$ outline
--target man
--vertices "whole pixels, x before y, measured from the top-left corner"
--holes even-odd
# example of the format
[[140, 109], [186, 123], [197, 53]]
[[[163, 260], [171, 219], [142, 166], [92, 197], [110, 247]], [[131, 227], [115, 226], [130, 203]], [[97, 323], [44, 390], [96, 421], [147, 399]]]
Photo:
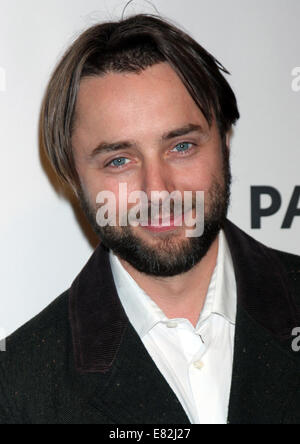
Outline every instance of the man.
[[[300, 421], [300, 359], [292, 345], [292, 332], [300, 323], [300, 258], [265, 247], [241, 231], [226, 218], [229, 204], [231, 176], [229, 159], [231, 130], [239, 117], [235, 96], [221, 71], [227, 72], [221, 64], [190, 37], [165, 20], [149, 15], [137, 15], [121, 21], [96, 25], [78, 38], [62, 59], [51, 78], [42, 109], [42, 138], [50, 160], [58, 176], [70, 184], [101, 241], [92, 257], [69, 289], [40, 314], [7, 339], [7, 351], [1, 354], [0, 371], [0, 423], [195, 424], [255, 423], [296, 423]], [[152, 221], [152, 192], [192, 192], [192, 206], [178, 217], [173, 202], [167, 223], [163, 211]], [[133, 204], [128, 197], [136, 191], [146, 194], [146, 223], [127, 224]], [[204, 191], [204, 227], [201, 235], [187, 236], [189, 216], [198, 219], [197, 194]], [[98, 197], [102, 191], [115, 197], [117, 224], [104, 225], [99, 213], [106, 201]], [[126, 185], [125, 195], [120, 192], [120, 185]]]

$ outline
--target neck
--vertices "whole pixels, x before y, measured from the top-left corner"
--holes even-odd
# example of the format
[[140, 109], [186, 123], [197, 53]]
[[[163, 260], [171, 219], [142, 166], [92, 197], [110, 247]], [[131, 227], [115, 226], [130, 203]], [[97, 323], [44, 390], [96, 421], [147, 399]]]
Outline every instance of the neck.
[[219, 235], [213, 243], [205, 257], [189, 271], [181, 275], [170, 277], [157, 277], [145, 274], [138, 271], [127, 262], [119, 258], [123, 266], [140, 287], [144, 290], [166, 315], [169, 319], [176, 318], [184, 318], [189, 320], [195, 328], [204, 305], [211, 278], [217, 262], [219, 239]]

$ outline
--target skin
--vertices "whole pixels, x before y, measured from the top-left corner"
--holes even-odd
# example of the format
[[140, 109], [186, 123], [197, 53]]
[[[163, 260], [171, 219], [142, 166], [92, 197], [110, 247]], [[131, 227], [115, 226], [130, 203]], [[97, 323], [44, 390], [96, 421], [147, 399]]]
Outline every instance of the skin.
[[[119, 190], [119, 183], [127, 183], [128, 193], [137, 190], [145, 191], [150, 199], [151, 191], [192, 191], [201, 190], [207, 193], [215, 181], [224, 186], [221, 140], [215, 120], [211, 127], [177, 75], [167, 63], [159, 63], [139, 73], [109, 73], [103, 76], [83, 79], [80, 86], [76, 108], [76, 116], [73, 140], [74, 157], [82, 188], [91, 205], [96, 209], [96, 196], [102, 189], [114, 192], [118, 204]], [[183, 274], [171, 277], [156, 277], [141, 273], [124, 260], [120, 259], [123, 266], [143, 290], [150, 296], [169, 318], [187, 318], [195, 327], [203, 306], [212, 274], [216, 264], [218, 249], [218, 239], [216, 239], [203, 259], [189, 271]], [[158, 250], [164, 241], [166, 233], [152, 233], [142, 227], [133, 227], [134, 233]], [[92, 156], [93, 151], [101, 142], [114, 143], [121, 141], [132, 141], [133, 146], [116, 152], [102, 153]], [[162, 142], [162, 135], [173, 130], [190, 124], [201, 125], [202, 132], [193, 132]], [[185, 225], [169, 232], [167, 235], [174, 245], [185, 241]], [[118, 158], [124, 159], [121, 167], [106, 164]], [[179, 151], [178, 143], [189, 142], [184, 154]], [[206, 212], [209, 207], [210, 201], [206, 199]], [[227, 135], [227, 146], [229, 146], [229, 135]]]

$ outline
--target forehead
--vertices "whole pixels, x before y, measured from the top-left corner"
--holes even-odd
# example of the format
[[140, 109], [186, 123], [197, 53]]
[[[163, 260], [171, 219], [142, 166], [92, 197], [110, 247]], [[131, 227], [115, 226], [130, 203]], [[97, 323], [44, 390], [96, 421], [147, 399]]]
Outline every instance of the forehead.
[[181, 126], [186, 121], [196, 121], [204, 126], [208, 126], [206, 119], [177, 74], [168, 63], [159, 63], [138, 73], [121, 73], [111, 72], [102, 76], [86, 78], [81, 81], [76, 108], [76, 127], [81, 130], [90, 133], [97, 128], [106, 134], [117, 128], [120, 136], [124, 131], [124, 135], [128, 136], [129, 131], [142, 132], [151, 125], [152, 131], [163, 131], [175, 125]]

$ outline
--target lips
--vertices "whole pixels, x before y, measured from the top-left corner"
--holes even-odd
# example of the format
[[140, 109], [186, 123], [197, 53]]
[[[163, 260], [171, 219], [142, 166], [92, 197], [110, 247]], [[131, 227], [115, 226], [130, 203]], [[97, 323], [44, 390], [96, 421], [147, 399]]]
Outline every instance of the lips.
[[148, 225], [145, 226], [152, 228], [150, 227], [156, 228], [157, 227], [163, 228], [174, 227], [176, 222], [177, 222], [176, 227], [181, 226], [182, 224], [183, 216], [180, 216], [176, 219], [174, 219], [174, 215], [170, 215], [170, 216], [171, 217], [162, 219], [163, 218], [159, 218], [158, 223], [156, 220], [155, 223], [151, 223], [151, 219], [152, 218], [148, 219]]
[[173, 224], [174, 222], [174, 215], [173, 215], [169, 217], [164, 219], [160, 218], [159, 219], [158, 223], [151, 224], [151, 219], [148, 220], [148, 225], [153, 226], [159, 226], [164, 225], [164, 226]]

